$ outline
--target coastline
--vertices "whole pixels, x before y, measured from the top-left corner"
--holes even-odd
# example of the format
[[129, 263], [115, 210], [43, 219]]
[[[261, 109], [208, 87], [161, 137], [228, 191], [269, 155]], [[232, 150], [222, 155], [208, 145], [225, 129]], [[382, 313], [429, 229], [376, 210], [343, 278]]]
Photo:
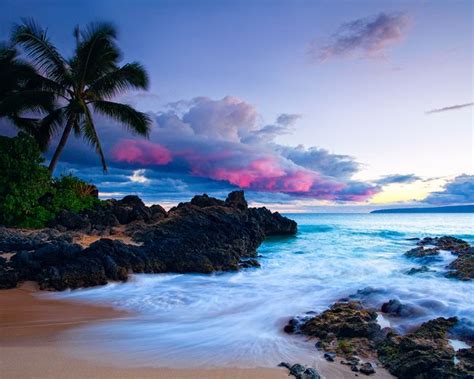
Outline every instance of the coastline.
[[[74, 301], [55, 300], [37, 296], [38, 288], [36, 283], [28, 282], [17, 288], [0, 291], [0, 365], [4, 376], [11, 378], [49, 378], [53, 377], [74, 378], [102, 378], [113, 377], [126, 379], [131, 378], [201, 379], [278, 379], [288, 378], [288, 371], [283, 368], [219, 368], [201, 369], [155, 368], [150, 367], [134, 368], [115, 367], [73, 357], [67, 349], [71, 342], [64, 343], [61, 333], [82, 325], [130, 316], [130, 314], [110, 307], [86, 304]], [[315, 356], [316, 368], [321, 375], [327, 378], [337, 377], [343, 379], [353, 378], [354, 374], [347, 366], [327, 362]], [[393, 378], [386, 371], [379, 368], [373, 378]]]
[[108, 377], [125, 378], [157, 378], [190, 379], [204, 378], [215, 379], [231, 378], [242, 379], [271, 379], [286, 378], [287, 374], [283, 368], [258, 368], [254, 369], [230, 368], [203, 369], [135, 368], [112, 367], [74, 358], [66, 353], [60, 333], [82, 325], [128, 316], [130, 314], [112, 308], [61, 300], [57, 300], [36, 296], [38, 289], [36, 283], [28, 282], [18, 288], [0, 291], [0, 364], [3, 376], [11, 378], [50, 378], [54, 377], [73, 378], [104, 378]]

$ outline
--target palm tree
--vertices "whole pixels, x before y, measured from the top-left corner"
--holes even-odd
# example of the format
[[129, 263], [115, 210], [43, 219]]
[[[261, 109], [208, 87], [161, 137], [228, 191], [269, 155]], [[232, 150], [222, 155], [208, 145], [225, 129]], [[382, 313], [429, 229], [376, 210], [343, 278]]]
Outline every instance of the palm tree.
[[38, 124], [38, 119], [32, 117], [34, 114], [39, 115], [44, 114], [52, 110], [54, 106], [54, 96], [51, 92], [42, 90], [40, 77], [33, 66], [27, 62], [19, 58], [18, 52], [15, 47], [4, 43], [0, 43], [0, 118], [4, 117], [10, 120], [13, 124], [29, 133], [34, 135]]
[[52, 174], [72, 130], [77, 136], [81, 136], [94, 147], [100, 158], [103, 169], [107, 172], [107, 165], [95, 125], [93, 114], [97, 113], [114, 119], [136, 134], [148, 136], [151, 122], [149, 117], [126, 104], [110, 101], [113, 97], [131, 89], [147, 89], [149, 80], [146, 71], [139, 63], [134, 62], [119, 66], [121, 53], [116, 43], [116, 29], [108, 23], [92, 23], [84, 30], [75, 27], [74, 34], [76, 44], [73, 56], [69, 59], [64, 58], [50, 41], [45, 30], [30, 20], [15, 26], [12, 35], [12, 41], [23, 49], [30, 58], [33, 65], [40, 74], [42, 89], [55, 95], [58, 105], [38, 123], [38, 134], [41, 146], [46, 146], [54, 135], [62, 131], [61, 137], [49, 165], [49, 169]]

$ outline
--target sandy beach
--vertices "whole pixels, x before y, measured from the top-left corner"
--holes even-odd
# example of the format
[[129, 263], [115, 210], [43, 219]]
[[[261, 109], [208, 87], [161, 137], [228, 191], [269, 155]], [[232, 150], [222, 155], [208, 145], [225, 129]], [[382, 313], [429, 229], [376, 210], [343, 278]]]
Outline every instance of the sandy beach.
[[63, 331], [88, 323], [126, 316], [126, 313], [110, 308], [85, 305], [78, 303], [45, 299], [35, 295], [37, 291], [35, 284], [27, 283], [16, 289], [0, 291], [0, 365], [2, 372], [2, 377], [9, 378], [120, 378], [153, 378], [190, 379], [207, 378], [211, 379], [232, 378], [240, 379], [249, 378], [275, 379], [288, 377], [284, 369], [227, 369], [194, 370], [155, 368], [118, 368], [99, 365], [86, 361], [73, 358], [67, 355], [59, 337]]
[[[223, 368], [201, 369], [149, 368], [132, 368], [114, 367], [72, 357], [68, 352], [60, 333], [88, 323], [98, 322], [130, 316], [126, 313], [109, 307], [92, 306], [79, 303], [47, 299], [39, 295], [35, 283], [27, 283], [16, 289], [0, 291], [0, 364], [4, 378], [111, 378], [156, 378], [179, 379], [275, 379], [288, 377], [287, 370], [282, 368]], [[318, 372], [327, 378], [354, 378], [354, 373], [344, 366], [319, 360], [316, 366]], [[387, 378], [392, 377], [379, 368], [374, 378]], [[66, 346], [71, 346], [71, 340]]]

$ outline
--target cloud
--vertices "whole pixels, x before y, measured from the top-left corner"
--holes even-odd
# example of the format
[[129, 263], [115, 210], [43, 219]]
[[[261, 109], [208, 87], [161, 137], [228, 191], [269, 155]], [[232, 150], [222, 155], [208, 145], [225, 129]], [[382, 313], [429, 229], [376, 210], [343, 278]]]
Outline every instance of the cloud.
[[292, 133], [297, 120], [301, 118], [301, 115], [295, 114], [280, 114], [277, 118], [274, 124], [266, 125], [259, 129], [253, 129], [249, 131], [241, 138], [241, 142], [248, 143], [269, 143], [279, 136]]
[[296, 121], [302, 117], [301, 115], [297, 114], [286, 114], [284, 113], [279, 115], [276, 121], [277, 124], [284, 126], [292, 126]]
[[182, 117], [182, 122], [189, 125], [193, 130], [196, 135], [205, 135], [205, 137], [225, 140], [238, 141], [243, 137], [251, 132], [255, 125], [258, 114], [255, 108], [251, 105], [235, 97], [228, 96], [218, 101], [203, 97], [195, 98], [192, 105]]
[[[184, 177], [178, 173], [166, 173], [152, 169], [143, 169], [135, 170], [127, 167], [123, 168], [116, 167], [112, 164], [109, 168], [109, 172], [104, 175], [99, 166], [85, 166], [81, 164], [73, 164], [62, 161], [58, 165], [57, 174], [66, 174], [71, 173], [85, 180], [93, 183], [99, 188], [101, 198], [115, 197], [120, 198], [126, 195], [131, 194], [140, 196], [146, 203], [153, 203], [159, 201], [160, 204], [167, 203], [174, 205], [181, 201], [188, 201], [194, 194], [204, 192], [215, 193], [222, 197], [232, 189], [221, 185], [223, 184], [218, 185], [210, 180], [190, 177]], [[218, 192], [223, 189], [222, 193]]]
[[383, 13], [370, 17], [357, 19], [347, 23], [342, 24], [336, 32], [332, 36], [327, 44], [322, 46], [313, 43], [310, 49], [309, 54], [312, 59], [318, 62], [324, 62], [334, 58], [344, 58], [358, 56], [362, 58], [378, 58], [385, 57], [388, 47], [402, 40], [405, 34], [409, 24], [409, 18], [405, 15], [401, 13]]
[[133, 171], [131, 176], [127, 177], [129, 178], [131, 182], [145, 184], [145, 183], [149, 183], [151, 181], [149, 179], [145, 177], [145, 174], [146, 170], [144, 169], [139, 169]]
[[313, 147], [306, 149], [302, 144], [295, 147], [275, 145], [275, 149], [283, 156], [298, 165], [303, 167], [320, 173], [326, 176], [342, 179], [348, 179], [359, 170], [359, 163], [355, 161], [353, 157], [345, 155], [332, 154], [326, 150], [321, 148]]
[[[101, 176], [98, 158], [84, 142], [74, 136], [69, 140], [61, 158], [62, 168], [72, 167], [83, 177], [97, 183], [100, 190], [109, 193], [138, 193], [146, 199], [158, 196], [172, 201], [194, 193], [208, 192], [217, 196], [241, 187], [250, 193], [265, 193], [271, 196], [284, 195], [296, 199], [315, 199], [339, 202], [365, 201], [381, 190], [379, 185], [352, 180], [352, 176], [358, 171], [359, 164], [350, 156], [334, 154], [316, 147], [295, 147], [283, 146], [275, 143], [275, 137], [291, 132], [301, 115], [281, 113], [272, 123], [263, 123], [256, 107], [231, 95], [218, 100], [202, 97], [176, 102], [180, 105], [150, 114], [154, 121], [149, 140], [132, 136], [117, 123], [97, 115], [98, 135], [102, 139], [105, 155], [112, 172], [121, 174]], [[96, 166], [98, 171], [89, 173], [89, 168]], [[164, 183], [165, 178], [176, 182]], [[53, 155], [49, 150], [47, 157]]]
[[446, 183], [443, 191], [435, 192], [431, 193], [424, 201], [424, 202], [437, 205], [460, 204], [469, 204], [474, 203], [474, 175], [464, 175], [466, 174], [455, 177], [451, 182]]
[[112, 159], [119, 162], [135, 163], [143, 165], [165, 165], [171, 161], [171, 153], [164, 147], [159, 144], [143, 140], [122, 139], [120, 142], [115, 145], [111, 152]]
[[428, 114], [439, 113], [447, 111], [456, 110], [468, 107], [474, 106], [474, 102], [472, 102], [470, 103], [460, 104], [451, 106], [443, 107], [444, 108], [434, 109], [426, 112], [426, 114]]
[[388, 175], [383, 177], [376, 181], [376, 183], [382, 186], [392, 184], [398, 183], [399, 184], [407, 184], [412, 183], [419, 180], [422, 180], [422, 178], [413, 174], [395, 174], [393, 175]]
[[[258, 113], [255, 107], [239, 99], [228, 96], [218, 101], [201, 97], [189, 102], [190, 108], [181, 114], [172, 111], [156, 114], [157, 126], [152, 133], [151, 140], [156, 140], [172, 152], [173, 161], [171, 165], [176, 170], [181, 170], [195, 176], [226, 182], [237, 187], [257, 191], [286, 193], [291, 195], [339, 201], [357, 201], [364, 200], [380, 190], [372, 184], [353, 182], [350, 178], [358, 166], [349, 156], [333, 155], [322, 149], [312, 148], [306, 153], [312, 156], [305, 161], [296, 159], [296, 155], [273, 142], [275, 137], [283, 133], [288, 133], [300, 116], [291, 114], [281, 114], [273, 124], [258, 127]], [[180, 102], [181, 108], [185, 102]], [[299, 148], [301, 156], [303, 151]]]

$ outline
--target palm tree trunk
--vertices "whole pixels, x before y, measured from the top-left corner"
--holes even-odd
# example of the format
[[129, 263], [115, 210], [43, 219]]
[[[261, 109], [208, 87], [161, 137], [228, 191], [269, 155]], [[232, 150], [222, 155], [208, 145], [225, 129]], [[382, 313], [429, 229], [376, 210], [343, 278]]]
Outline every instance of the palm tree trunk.
[[50, 162], [48, 169], [51, 175], [52, 175], [58, 162], [60, 156], [69, 136], [73, 126], [73, 120], [69, 119], [64, 130], [58, 145]]

